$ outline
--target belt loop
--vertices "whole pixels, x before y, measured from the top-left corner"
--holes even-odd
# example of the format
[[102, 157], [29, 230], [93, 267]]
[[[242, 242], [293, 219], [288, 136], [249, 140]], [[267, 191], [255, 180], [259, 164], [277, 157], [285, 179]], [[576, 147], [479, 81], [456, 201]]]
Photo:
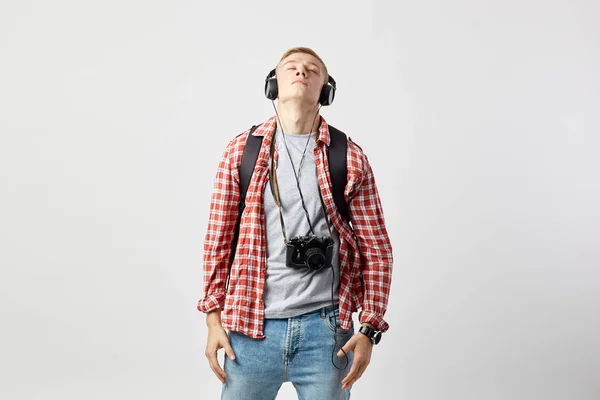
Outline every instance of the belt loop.
[[320, 316], [322, 319], [326, 317], [327, 313], [327, 307], [322, 307], [324, 308], [321, 308], [320, 312]]

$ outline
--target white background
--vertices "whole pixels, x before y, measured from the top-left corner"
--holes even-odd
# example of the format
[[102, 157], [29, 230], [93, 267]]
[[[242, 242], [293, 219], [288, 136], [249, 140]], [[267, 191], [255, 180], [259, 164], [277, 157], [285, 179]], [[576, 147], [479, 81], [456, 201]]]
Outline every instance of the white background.
[[[264, 78], [285, 50], [297, 45], [311, 47], [321, 55], [338, 84], [336, 100], [321, 113], [360, 144], [372, 161], [396, 258], [387, 318], [391, 327], [373, 353], [371, 366], [353, 389], [353, 399], [464, 400], [596, 400], [600, 398], [600, 4], [594, 0], [297, 2], [253, 1], [30, 1], [2, 0], [0, 10], [0, 322], [0, 397], [4, 399], [218, 399], [221, 387], [204, 358], [206, 335], [204, 316], [195, 309], [202, 294], [202, 247], [214, 174], [225, 145], [234, 135], [273, 115], [272, 105], [263, 95]], [[297, 398], [288, 383], [280, 390], [280, 399]]]

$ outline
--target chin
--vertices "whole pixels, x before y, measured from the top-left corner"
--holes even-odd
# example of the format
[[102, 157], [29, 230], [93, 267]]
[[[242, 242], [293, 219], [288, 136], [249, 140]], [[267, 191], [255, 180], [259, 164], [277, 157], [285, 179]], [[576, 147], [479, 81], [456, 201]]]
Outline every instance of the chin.
[[288, 95], [290, 96], [280, 97], [278, 100], [281, 102], [285, 102], [308, 103], [312, 104], [318, 102], [318, 99], [314, 99], [303, 95]]

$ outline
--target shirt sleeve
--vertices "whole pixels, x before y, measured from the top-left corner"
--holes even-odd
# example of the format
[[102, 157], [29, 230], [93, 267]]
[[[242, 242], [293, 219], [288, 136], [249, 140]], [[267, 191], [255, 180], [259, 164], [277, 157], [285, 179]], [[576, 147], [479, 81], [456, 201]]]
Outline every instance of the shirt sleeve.
[[373, 325], [379, 330], [384, 332], [390, 327], [384, 318], [389, 298], [393, 260], [392, 248], [385, 225], [383, 212], [373, 172], [367, 157], [363, 153], [363, 179], [356, 193], [349, 202], [348, 206], [353, 227], [360, 251], [361, 265], [361, 277], [364, 291], [363, 302], [359, 316], [360, 323], [369, 323]]
[[206, 313], [219, 308], [223, 308], [225, 301], [225, 284], [227, 279], [232, 243], [239, 211], [238, 205], [240, 198], [238, 181], [239, 177], [237, 169], [233, 167], [233, 156], [236, 149], [233, 140], [225, 150], [218, 166], [211, 198], [208, 225], [203, 248], [204, 280], [204, 297], [198, 301], [197, 307], [199, 311]]

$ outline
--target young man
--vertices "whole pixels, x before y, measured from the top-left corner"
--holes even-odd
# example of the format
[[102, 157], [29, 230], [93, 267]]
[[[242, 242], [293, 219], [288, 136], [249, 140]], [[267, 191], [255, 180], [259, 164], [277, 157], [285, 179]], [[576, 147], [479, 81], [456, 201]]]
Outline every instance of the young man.
[[[333, 130], [322, 117], [317, 119], [320, 106], [330, 104], [335, 93], [335, 82], [331, 79], [321, 58], [311, 49], [300, 47], [286, 51], [275, 69], [275, 78], [266, 84], [267, 97], [278, 100], [276, 114], [256, 128], [239, 134], [228, 144], [219, 165], [211, 201], [209, 223], [204, 245], [205, 297], [198, 302], [198, 309], [207, 314], [208, 335], [206, 353], [211, 369], [223, 384], [222, 399], [275, 399], [282, 382], [291, 381], [302, 399], [349, 399], [351, 386], [362, 375], [370, 361], [373, 346], [389, 327], [384, 319], [391, 283], [392, 251], [372, 170], [361, 148], [348, 138], [346, 154], [347, 182], [343, 193], [351, 223], [336, 208], [329, 168], [334, 160], [329, 150]], [[238, 222], [240, 197], [240, 167], [245, 144], [250, 135], [262, 137], [262, 143], [245, 199], [234, 258], [230, 266], [232, 243]], [[360, 330], [356, 334], [351, 314], [359, 309]], [[219, 365], [217, 351], [225, 348], [224, 370]]]

